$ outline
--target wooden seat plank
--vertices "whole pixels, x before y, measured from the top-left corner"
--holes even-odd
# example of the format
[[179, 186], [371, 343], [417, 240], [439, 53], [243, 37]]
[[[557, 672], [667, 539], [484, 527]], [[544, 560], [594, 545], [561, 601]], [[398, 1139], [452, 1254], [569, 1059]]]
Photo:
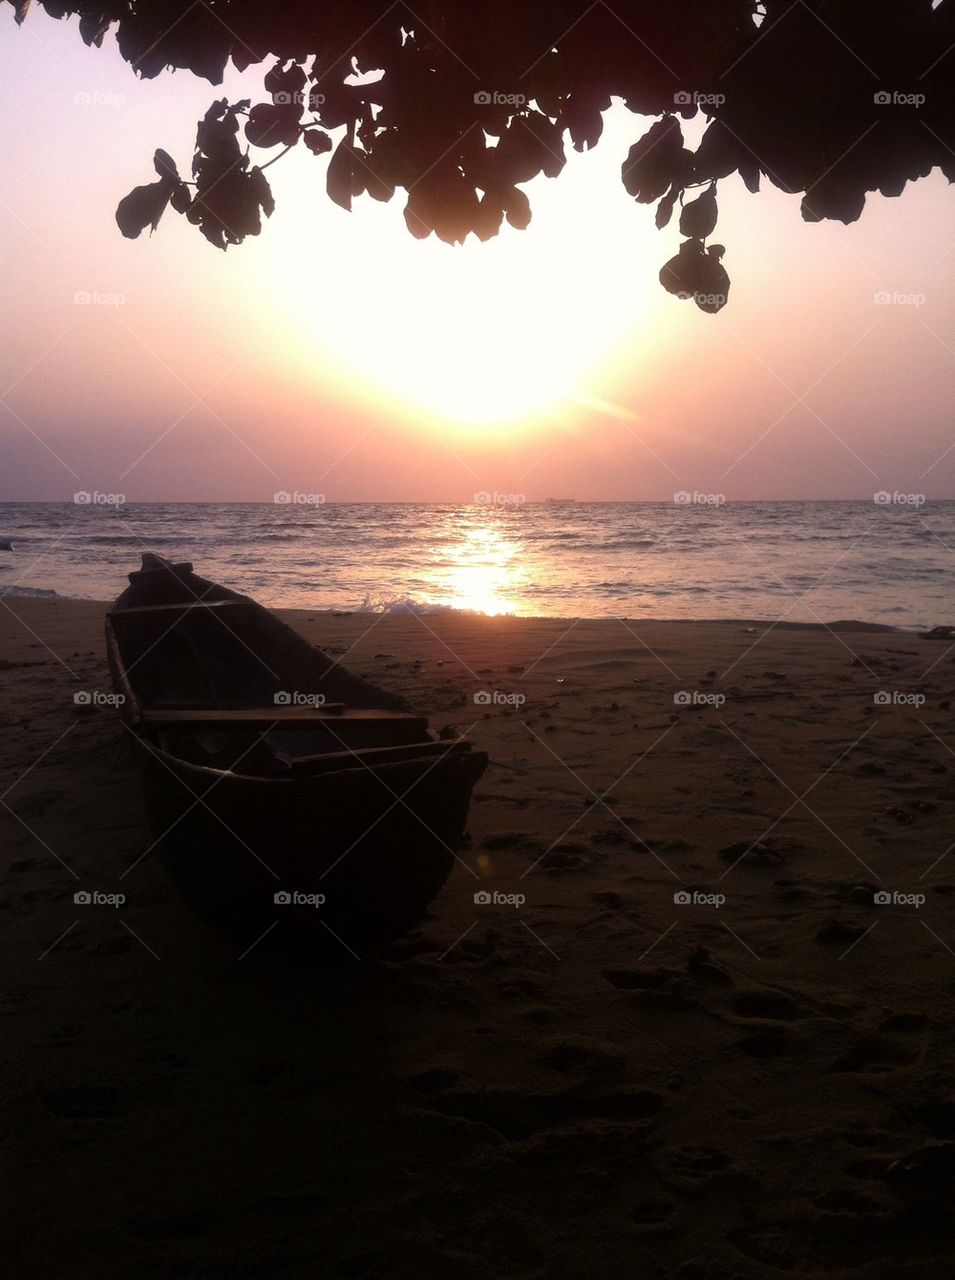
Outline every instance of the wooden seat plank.
[[402, 712], [372, 709], [334, 710], [339, 704], [327, 704], [322, 708], [295, 706], [281, 706], [254, 708], [143, 709], [141, 724], [146, 729], [224, 728], [277, 729], [307, 729], [327, 727], [336, 732], [353, 727], [372, 730], [378, 727], [426, 733], [428, 718]]
[[468, 739], [458, 739], [451, 741], [443, 740], [439, 741], [429, 740], [397, 746], [363, 748], [352, 751], [337, 751], [294, 758], [289, 761], [291, 775], [296, 776], [312, 776], [319, 773], [347, 768], [396, 763], [421, 758], [470, 751], [472, 744]]
[[204, 601], [200, 599], [195, 601], [133, 606], [111, 611], [109, 616], [114, 620], [127, 615], [137, 615], [164, 613], [187, 613], [191, 611], [206, 610], [218, 610], [232, 608], [248, 608], [253, 602], [240, 600], [216, 600]]

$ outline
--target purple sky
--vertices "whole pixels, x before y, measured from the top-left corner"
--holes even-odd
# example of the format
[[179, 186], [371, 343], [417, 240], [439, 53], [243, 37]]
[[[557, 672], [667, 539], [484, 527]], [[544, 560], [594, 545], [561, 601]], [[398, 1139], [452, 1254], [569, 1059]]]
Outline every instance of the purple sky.
[[572, 158], [562, 178], [528, 185], [535, 217], [528, 231], [457, 249], [412, 239], [404, 227], [400, 195], [385, 207], [361, 200], [350, 217], [324, 196], [325, 160], [294, 152], [269, 170], [279, 207], [259, 238], [221, 254], [171, 211], [155, 236], [126, 242], [113, 221], [116, 203], [132, 186], [152, 180], [151, 151], [161, 145], [188, 170], [196, 120], [215, 96], [261, 98], [261, 69], [215, 88], [184, 73], [140, 83], [108, 39], [101, 52], [84, 48], [75, 22], [55, 22], [38, 9], [16, 30], [11, 5], [0, 5], [2, 277], [5, 329], [0, 347], [0, 500], [66, 499], [79, 489], [124, 494], [128, 500], [269, 500], [277, 490], [321, 491], [331, 500], [469, 500], [478, 491], [616, 499], [663, 499], [680, 490], [725, 493], [729, 499], [870, 497], [876, 489], [955, 497], [952, 391], [955, 372], [955, 202], [938, 172], [894, 200], [871, 196], [860, 224], [805, 225], [798, 201], [770, 188], [751, 198], [736, 181], [721, 184], [719, 229], [733, 286], [729, 306], [715, 318], [664, 293], [656, 274], [680, 242], [675, 226], [656, 232], [651, 208], [633, 204], [618, 180], [621, 160], [648, 123], [615, 107], [596, 152]]

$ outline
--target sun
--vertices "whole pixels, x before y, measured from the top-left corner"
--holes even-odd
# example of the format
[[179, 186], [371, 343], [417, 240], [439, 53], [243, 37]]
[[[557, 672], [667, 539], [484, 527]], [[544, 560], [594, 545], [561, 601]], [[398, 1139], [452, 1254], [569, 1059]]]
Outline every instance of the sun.
[[553, 413], [563, 402], [580, 394], [588, 373], [619, 355], [638, 332], [644, 356], [653, 344], [647, 320], [656, 295], [637, 286], [652, 252], [659, 252], [627, 198], [608, 204], [606, 190], [619, 191], [619, 161], [607, 145], [601, 168], [596, 165], [600, 151], [572, 158], [558, 184], [543, 179], [528, 185], [535, 218], [526, 232], [505, 226], [499, 236], [483, 245], [472, 237], [462, 246], [449, 246], [433, 237], [421, 242], [408, 235], [401, 213], [402, 191], [386, 206], [361, 198], [350, 216], [327, 201], [311, 170], [299, 166], [283, 175], [277, 205], [288, 221], [279, 235], [274, 224], [256, 247], [262, 283], [282, 317], [275, 341], [306, 375], [319, 355], [323, 379], [330, 369], [343, 392], [356, 388], [386, 404], [420, 413], [444, 425], [514, 428]]

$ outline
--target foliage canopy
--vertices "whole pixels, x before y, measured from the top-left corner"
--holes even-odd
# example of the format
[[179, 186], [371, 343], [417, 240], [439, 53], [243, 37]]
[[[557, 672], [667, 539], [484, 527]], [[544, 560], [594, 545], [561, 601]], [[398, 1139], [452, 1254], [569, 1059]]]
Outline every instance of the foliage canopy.
[[[135, 238], [171, 205], [222, 250], [261, 230], [261, 215], [274, 211], [264, 153], [300, 145], [327, 159], [327, 194], [346, 210], [361, 195], [388, 202], [400, 189], [410, 234], [459, 244], [471, 233], [486, 241], [506, 222], [524, 229], [532, 215], [522, 184], [541, 174], [555, 179], [564, 167], [566, 144], [583, 151], [597, 145], [612, 97], [656, 123], [635, 126], [636, 141], [621, 164], [624, 188], [639, 203], [656, 204], [656, 225], [665, 227], [680, 205], [681, 250], [660, 272], [665, 288], [715, 313], [729, 293], [722, 246], [707, 243], [716, 226], [718, 182], [737, 172], [752, 193], [765, 178], [786, 192], [802, 193], [802, 214], [807, 221], [859, 219], [869, 191], [897, 197], [907, 183], [939, 167], [950, 182], [955, 176], [955, 0], [641, 0], [386, 0], [302, 3], [285, 0], [39, 0], [55, 18], [77, 14], [84, 42], [98, 46], [114, 31], [122, 55], [143, 78], [183, 68], [218, 85], [230, 60], [238, 69], [265, 64], [262, 101], [214, 101], [199, 124], [189, 183], [166, 151], [155, 152], [156, 180], [129, 193], [116, 212], [122, 234]], [[681, 122], [703, 112], [708, 124], [695, 151], [686, 147]], [[30, 0], [11, 0], [23, 22]]]

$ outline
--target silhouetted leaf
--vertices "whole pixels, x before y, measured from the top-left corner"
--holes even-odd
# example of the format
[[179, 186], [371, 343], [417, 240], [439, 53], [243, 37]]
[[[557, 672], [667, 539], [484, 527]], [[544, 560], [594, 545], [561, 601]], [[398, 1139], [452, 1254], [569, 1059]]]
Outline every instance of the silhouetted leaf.
[[168, 153], [161, 149], [157, 149], [154, 154], [154, 166], [155, 170], [160, 177], [176, 182], [180, 181], [180, 176], [175, 161], [170, 157]]
[[611, 106], [609, 96], [575, 91], [569, 97], [562, 107], [561, 114], [561, 122], [569, 131], [574, 148], [579, 152], [592, 149], [600, 139], [603, 129], [603, 119], [602, 112]]
[[352, 189], [353, 159], [351, 146], [346, 138], [341, 141], [329, 161], [326, 177], [326, 187], [329, 197], [347, 211], [351, 212], [352, 202]]
[[[228, 162], [236, 160], [241, 155], [237, 138], [238, 122], [235, 114], [241, 103], [231, 110], [225, 98], [212, 104], [197, 127], [196, 151], [212, 159]], [[194, 160], [193, 171], [195, 176], [196, 165]]]
[[802, 200], [801, 211], [803, 220], [809, 222], [817, 222], [823, 219], [833, 219], [848, 224], [858, 220], [863, 211], [866, 198], [866, 190], [846, 188], [830, 176], [830, 179], [811, 188]]
[[696, 264], [696, 288], [694, 294], [694, 300], [699, 309], [708, 314], [716, 314], [727, 304], [730, 285], [730, 280], [718, 257], [706, 253]]
[[500, 198], [503, 205], [507, 221], [514, 228], [520, 230], [526, 229], [532, 219], [532, 213], [529, 200], [525, 193], [514, 186], [500, 193]]
[[684, 205], [680, 220], [680, 232], [684, 235], [701, 239], [707, 238], [715, 228], [718, 214], [715, 190], [711, 187], [696, 199]]
[[655, 219], [655, 224], [658, 229], [662, 229], [668, 225], [671, 219], [676, 200], [679, 193], [677, 189], [673, 188], [669, 193], [662, 198], [657, 208]]
[[275, 208], [275, 203], [269, 182], [262, 170], [257, 166], [250, 169], [249, 174], [250, 187], [253, 199], [257, 202], [267, 217], [271, 216]]
[[[113, 19], [113, 15], [100, 12], [83, 14], [80, 19], [79, 28], [81, 37], [87, 46], [94, 45], [101, 48], [103, 39]], [[23, 20], [18, 17], [18, 22]]]
[[269, 103], [260, 103], [252, 107], [245, 128], [246, 137], [250, 143], [258, 147], [266, 148], [278, 145], [295, 145], [300, 135], [301, 107], [294, 104], [288, 105], [276, 105]]
[[657, 121], [639, 141], [632, 146], [622, 167], [622, 178], [625, 189], [640, 203], [650, 203], [660, 198], [681, 175], [683, 148], [682, 129], [674, 116], [666, 116], [661, 120]]
[[147, 226], [155, 230], [170, 198], [173, 188], [169, 180], [161, 179], [155, 183], [137, 187], [121, 200], [116, 211], [116, 221], [124, 237], [136, 239]]
[[177, 213], [185, 213], [190, 206], [192, 199], [191, 193], [187, 185], [183, 182], [178, 182], [173, 186], [170, 198], [170, 205]]
[[316, 155], [328, 152], [333, 146], [332, 140], [328, 134], [316, 127], [305, 131], [302, 136], [305, 145], [309, 151]]
[[287, 105], [296, 100], [304, 106], [303, 91], [306, 85], [306, 77], [302, 67], [293, 62], [286, 70], [283, 62], [279, 62], [265, 75], [264, 84], [265, 90], [273, 95], [273, 102], [278, 105]]

